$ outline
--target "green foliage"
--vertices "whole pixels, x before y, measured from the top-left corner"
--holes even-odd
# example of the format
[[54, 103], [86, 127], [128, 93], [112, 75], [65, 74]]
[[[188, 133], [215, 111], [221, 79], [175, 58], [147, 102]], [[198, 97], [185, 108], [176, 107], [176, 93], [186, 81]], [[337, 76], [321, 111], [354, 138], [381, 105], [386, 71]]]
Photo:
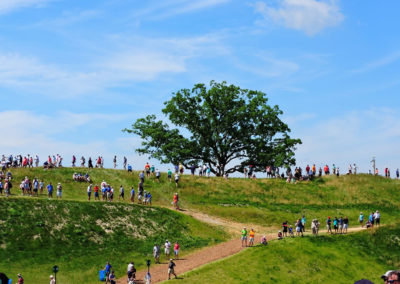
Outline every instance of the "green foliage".
[[183, 275], [182, 283], [217, 283], [221, 282], [238, 283], [344, 283], [352, 283], [361, 279], [369, 279], [376, 283], [381, 283], [380, 275], [391, 269], [397, 269], [400, 265], [400, 248], [399, 244], [400, 224], [389, 227], [383, 227], [377, 230], [371, 230], [349, 235], [340, 235], [298, 238], [287, 238], [281, 241], [270, 242], [268, 246], [259, 246], [248, 249], [241, 253], [224, 260], [203, 267]]
[[143, 139], [142, 148], [136, 150], [141, 154], [148, 154], [164, 163], [171, 163], [176, 164], [181, 162], [187, 167], [193, 164], [206, 163], [214, 174], [218, 176], [244, 170], [244, 166], [253, 165], [256, 170], [263, 170], [267, 164], [276, 166], [291, 165], [295, 163], [294, 154], [295, 146], [302, 142], [298, 139], [291, 139], [288, 134], [291, 129], [278, 118], [282, 113], [278, 106], [268, 106], [266, 94], [258, 91], [248, 90], [232, 85], [227, 86], [225, 82], [219, 83], [211, 81], [209, 90], [204, 84], [196, 84], [192, 90], [182, 89], [175, 93], [171, 99], [165, 103], [165, 107], [162, 111], [175, 126], [185, 130], [189, 135], [184, 135], [176, 128], [170, 129], [168, 124], [156, 120], [154, 115], [139, 119], [132, 125], [132, 129], [125, 129], [125, 131], [138, 135]]

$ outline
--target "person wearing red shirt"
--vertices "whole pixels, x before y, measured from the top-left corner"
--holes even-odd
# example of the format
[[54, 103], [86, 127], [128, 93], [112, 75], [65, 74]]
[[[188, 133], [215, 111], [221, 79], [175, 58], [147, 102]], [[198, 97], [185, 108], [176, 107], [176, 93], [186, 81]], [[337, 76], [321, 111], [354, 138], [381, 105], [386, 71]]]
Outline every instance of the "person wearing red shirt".
[[174, 246], [175, 259], [179, 259], [179, 252], [180, 246], [178, 242], [176, 242]]

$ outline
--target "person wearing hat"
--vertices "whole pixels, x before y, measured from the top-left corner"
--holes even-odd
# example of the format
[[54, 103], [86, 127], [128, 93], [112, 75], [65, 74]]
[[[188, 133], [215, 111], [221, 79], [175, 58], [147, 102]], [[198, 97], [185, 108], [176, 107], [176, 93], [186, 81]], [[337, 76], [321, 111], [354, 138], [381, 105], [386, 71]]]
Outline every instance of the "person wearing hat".
[[392, 270], [390, 270], [388, 271], [380, 277], [382, 278], [380, 279], [384, 280], [385, 284], [388, 283], [387, 281], [390, 274], [391, 274]]
[[244, 243], [246, 248], [247, 246], [247, 231], [245, 226], [241, 231], [241, 238], [242, 246], [242, 248]]
[[170, 261], [168, 265], [168, 280], [170, 280], [170, 277], [172, 273], [175, 277], [176, 279], [177, 277], [177, 276], [174, 271], [174, 267], [177, 265], [173, 262], [173, 259], [170, 259]]
[[171, 244], [167, 239], [164, 245], [165, 249], [165, 251], [164, 249], [165, 255], [168, 259], [170, 256], [170, 252]]
[[283, 235], [281, 231], [278, 231], [278, 240], [282, 240], [283, 239]]
[[386, 283], [400, 284], [400, 271], [396, 270], [397, 271], [391, 271], [388, 275], [388, 277], [385, 283], [388, 282]]
[[16, 283], [20, 284], [23, 284], [24, 282], [24, 280], [21, 274], [19, 272], [17, 276], [18, 276], [18, 282]]
[[379, 226], [380, 226], [380, 212], [377, 210], [374, 215], [376, 216], [374, 216], [375, 218], [375, 224]]
[[50, 284], [56, 284], [55, 280], [54, 279], [53, 275], [50, 275]]

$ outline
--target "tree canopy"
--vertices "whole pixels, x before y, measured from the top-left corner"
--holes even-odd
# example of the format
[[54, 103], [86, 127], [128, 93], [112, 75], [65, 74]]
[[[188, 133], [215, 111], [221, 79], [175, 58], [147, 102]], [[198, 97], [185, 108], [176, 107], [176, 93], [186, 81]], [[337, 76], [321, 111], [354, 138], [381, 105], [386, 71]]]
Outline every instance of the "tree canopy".
[[269, 106], [267, 97], [265, 93], [258, 91], [243, 89], [237, 86], [211, 81], [209, 88], [204, 84], [197, 84], [191, 89], [182, 89], [172, 94], [172, 98], [164, 103], [165, 107], [161, 110], [175, 127], [171, 127], [166, 123], [157, 119], [155, 115], [149, 115], [136, 121], [130, 129], [123, 129], [129, 133], [133, 133], [143, 138], [142, 147], [135, 150], [140, 154], [147, 154], [163, 163], [183, 164], [186, 168], [203, 163], [210, 167], [211, 172], [218, 176], [235, 172], [243, 172], [244, 168], [250, 165], [257, 171], [264, 170], [267, 165], [278, 167], [295, 164], [294, 152], [296, 144], [301, 144], [301, 139], [292, 139], [289, 135], [290, 129], [279, 117], [282, 113], [278, 106]]

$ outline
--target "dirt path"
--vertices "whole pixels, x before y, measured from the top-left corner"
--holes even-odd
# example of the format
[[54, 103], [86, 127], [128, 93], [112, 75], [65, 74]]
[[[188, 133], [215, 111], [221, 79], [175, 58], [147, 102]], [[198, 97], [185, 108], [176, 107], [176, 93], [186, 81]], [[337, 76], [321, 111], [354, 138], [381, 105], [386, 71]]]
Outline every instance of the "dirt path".
[[[186, 211], [182, 211], [182, 213], [189, 215], [201, 221], [211, 224], [211, 225], [222, 226], [231, 233], [237, 234], [237, 238], [211, 247], [207, 247], [189, 254], [178, 260], [175, 260], [176, 266], [175, 271], [178, 276], [209, 263], [231, 256], [241, 251], [246, 248], [241, 246], [241, 242], [239, 238], [240, 230], [246, 225], [239, 223], [233, 222], [198, 212], [188, 210]], [[168, 263], [166, 262], [161, 264], [152, 266], [151, 271], [152, 283], [157, 283], [167, 280]], [[261, 232], [255, 235], [255, 243], [258, 244], [261, 236], [266, 232], [271, 231], [271, 229], [256, 225], [252, 226], [247, 225], [246, 228], [254, 228], [256, 232]], [[135, 283], [144, 283], [143, 279], [148, 270], [142, 270], [137, 272], [136, 279], [138, 279]], [[277, 233], [265, 234], [268, 241], [277, 239]], [[361, 231], [366, 228], [354, 227], [347, 229], [349, 233]], [[127, 276], [117, 280], [117, 284], [127, 284]], [[327, 233], [322, 226], [322, 234]], [[310, 228], [306, 234], [306, 235], [310, 235]]]

